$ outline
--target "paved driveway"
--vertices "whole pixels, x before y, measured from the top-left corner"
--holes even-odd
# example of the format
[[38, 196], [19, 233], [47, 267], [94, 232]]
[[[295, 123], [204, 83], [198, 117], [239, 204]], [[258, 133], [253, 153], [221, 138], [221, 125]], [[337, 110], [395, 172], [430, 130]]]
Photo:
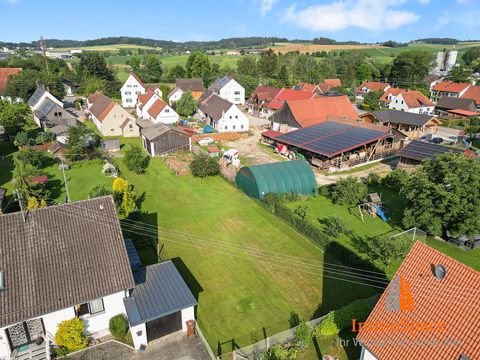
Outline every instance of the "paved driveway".
[[68, 357], [74, 360], [211, 360], [198, 336], [188, 337], [182, 332], [178, 332], [165, 337], [149, 344], [147, 348], [143, 353], [135, 351], [128, 347], [115, 341], [110, 341], [93, 347]]

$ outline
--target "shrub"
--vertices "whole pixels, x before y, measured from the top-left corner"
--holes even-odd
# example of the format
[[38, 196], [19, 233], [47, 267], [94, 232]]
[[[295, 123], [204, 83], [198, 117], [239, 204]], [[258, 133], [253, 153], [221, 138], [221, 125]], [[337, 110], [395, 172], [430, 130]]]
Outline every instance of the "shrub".
[[333, 202], [338, 204], [355, 205], [359, 204], [363, 199], [367, 196], [368, 192], [367, 186], [355, 177], [350, 176], [340, 180], [333, 184], [330, 194], [330, 197]]
[[307, 348], [310, 339], [312, 335], [312, 330], [308, 324], [304, 321], [301, 321], [299, 325], [297, 327], [295, 332], [294, 345], [297, 350], [301, 351]]
[[24, 146], [28, 145], [30, 141], [29, 136], [27, 132], [22, 131], [17, 133], [14, 140], [14, 144], [17, 146]]
[[325, 197], [330, 197], [330, 193], [332, 186], [330, 185], [325, 185], [318, 188], [318, 194]]
[[110, 319], [109, 322], [109, 330], [113, 337], [118, 340], [123, 340], [125, 337], [127, 333], [128, 329], [128, 324], [123, 314], [118, 314]]
[[190, 164], [190, 170], [192, 171], [192, 175], [196, 177], [204, 178], [210, 176], [214, 176], [218, 175], [220, 170], [218, 161], [214, 158], [209, 156], [203, 153], [194, 155], [194, 158]]
[[148, 165], [149, 159], [148, 155], [146, 155], [141, 147], [137, 145], [130, 145], [128, 149], [125, 152], [124, 158], [123, 160], [128, 169], [135, 172], [135, 173], [140, 174], [144, 172]]
[[327, 235], [337, 238], [342, 235], [348, 233], [348, 230], [345, 224], [340, 218], [336, 216], [332, 216], [325, 219], [325, 226], [324, 230]]
[[37, 168], [44, 168], [53, 164], [54, 160], [52, 156], [47, 152], [37, 151], [30, 149], [18, 151], [15, 155], [16, 159], [26, 164], [29, 164]]
[[329, 312], [326, 316], [315, 329], [315, 335], [334, 335], [340, 333], [345, 328], [351, 325], [352, 319], [356, 319], [358, 323], [366, 320], [372, 308], [371, 305], [367, 299], [359, 299], [337, 310]]
[[64, 347], [72, 352], [81, 350], [88, 346], [88, 342], [87, 338], [84, 333], [85, 327], [84, 322], [78, 318], [71, 318], [73, 319], [62, 321], [58, 326], [57, 331], [54, 337], [55, 343], [60, 347]]
[[379, 174], [375, 173], [369, 173], [367, 177], [367, 184], [372, 185], [377, 185], [381, 183], [381, 178]]
[[292, 360], [296, 359], [297, 351], [296, 349], [292, 348], [287, 348], [283, 346], [280, 344], [276, 344], [272, 346], [263, 354], [262, 359], [263, 360]]
[[394, 190], [400, 191], [408, 182], [410, 178], [409, 173], [402, 169], [395, 169], [382, 179], [382, 184], [385, 186]]
[[299, 206], [294, 210], [294, 214], [304, 220], [308, 218], [310, 209], [309, 208], [308, 206]]
[[51, 358], [54, 359], [65, 357], [67, 355], [71, 352], [66, 347], [58, 346], [60, 347], [56, 347], [52, 348]]
[[370, 261], [380, 261], [385, 265], [389, 265], [392, 260], [398, 260], [404, 257], [410, 249], [412, 245], [412, 241], [408, 238], [401, 236], [394, 238], [384, 235], [366, 238], [359, 238], [356, 246], [369, 257]]
[[101, 184], [97, 184], [90, 192], [89, 191], [88, 198], [95, 198], [110, 195], [112, 194], [112, 191], [108, 189], [105, 185]]

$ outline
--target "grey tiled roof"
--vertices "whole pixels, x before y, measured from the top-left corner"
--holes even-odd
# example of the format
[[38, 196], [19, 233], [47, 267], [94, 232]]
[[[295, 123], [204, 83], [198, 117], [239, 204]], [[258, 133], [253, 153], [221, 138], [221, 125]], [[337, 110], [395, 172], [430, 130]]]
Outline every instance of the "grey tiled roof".
[[209, 87], [208, 90], [218, 93], [222, 88], [232, 80], [232, 78], [228, 76], [224, 76], [215, 80]]
[[377, 111], [371, 111], [375, 116], [383, 122], [387, 122], [397, 124], [403, 124], [417, 126], [423, 126], [434, 117], [432, 115], [411, 113], [402, 111], [394, 110], [381, 110]]
[[228, 101], [215, 94], [213, 94], [205, 100], [199, 99], [200, 104], [199, 107], [201, 111], [209, 116], [216, 121], [222, 118], [223, 114], [228, 111], [231, 107], [235, 105]]
[[132, 327], [176, 312], [197, 305], [196, 300], [173, 263], [169, 260], [161, 263], [149, 266], [139, 269], [134, 272], [135, 286], [130, 298], [125, 298], [124, 302], [127, 312], [129, 322]]
[[120, 226], [112, 196], [107, 196], [84, 201], [32, 210], [28, 214], [24, 223], [21, 212], [12, 213], [0, 216], [0, 271], [4, 272], [6, 289], [0, 292], [0, 327], [80, 304], [124, 290], [134, 288], [134, 282]]
[[158, 123], [154, 125], [144, 128], [141, 129], [141, 135], [142, 135], [147, 139], [151, 141], [155, 139], [166, 132], [173, 131], [186, 135], [191, 136], [179, 128], [176, 128], [162, 123]]

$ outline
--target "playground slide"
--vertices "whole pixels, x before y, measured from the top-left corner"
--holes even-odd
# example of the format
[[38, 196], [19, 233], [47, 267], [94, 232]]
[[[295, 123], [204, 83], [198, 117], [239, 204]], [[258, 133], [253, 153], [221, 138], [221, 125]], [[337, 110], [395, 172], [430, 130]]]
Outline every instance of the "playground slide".
[[376, 205], [375, 207], [379, 216], [380, 216], [383, 221], [387, 222], [387, 219], [384, 213], [380, 207], [381, 206]]

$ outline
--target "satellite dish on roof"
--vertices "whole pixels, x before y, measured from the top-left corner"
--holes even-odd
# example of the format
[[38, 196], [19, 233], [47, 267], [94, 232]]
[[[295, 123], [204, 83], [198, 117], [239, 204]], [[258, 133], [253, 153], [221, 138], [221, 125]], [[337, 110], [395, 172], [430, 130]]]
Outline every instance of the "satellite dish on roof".
[[440, 280], [442, 280], [447, 275], [446, 268], [441, 264], [439, 264], [435, 266], [434, 271], [435, 277]]

